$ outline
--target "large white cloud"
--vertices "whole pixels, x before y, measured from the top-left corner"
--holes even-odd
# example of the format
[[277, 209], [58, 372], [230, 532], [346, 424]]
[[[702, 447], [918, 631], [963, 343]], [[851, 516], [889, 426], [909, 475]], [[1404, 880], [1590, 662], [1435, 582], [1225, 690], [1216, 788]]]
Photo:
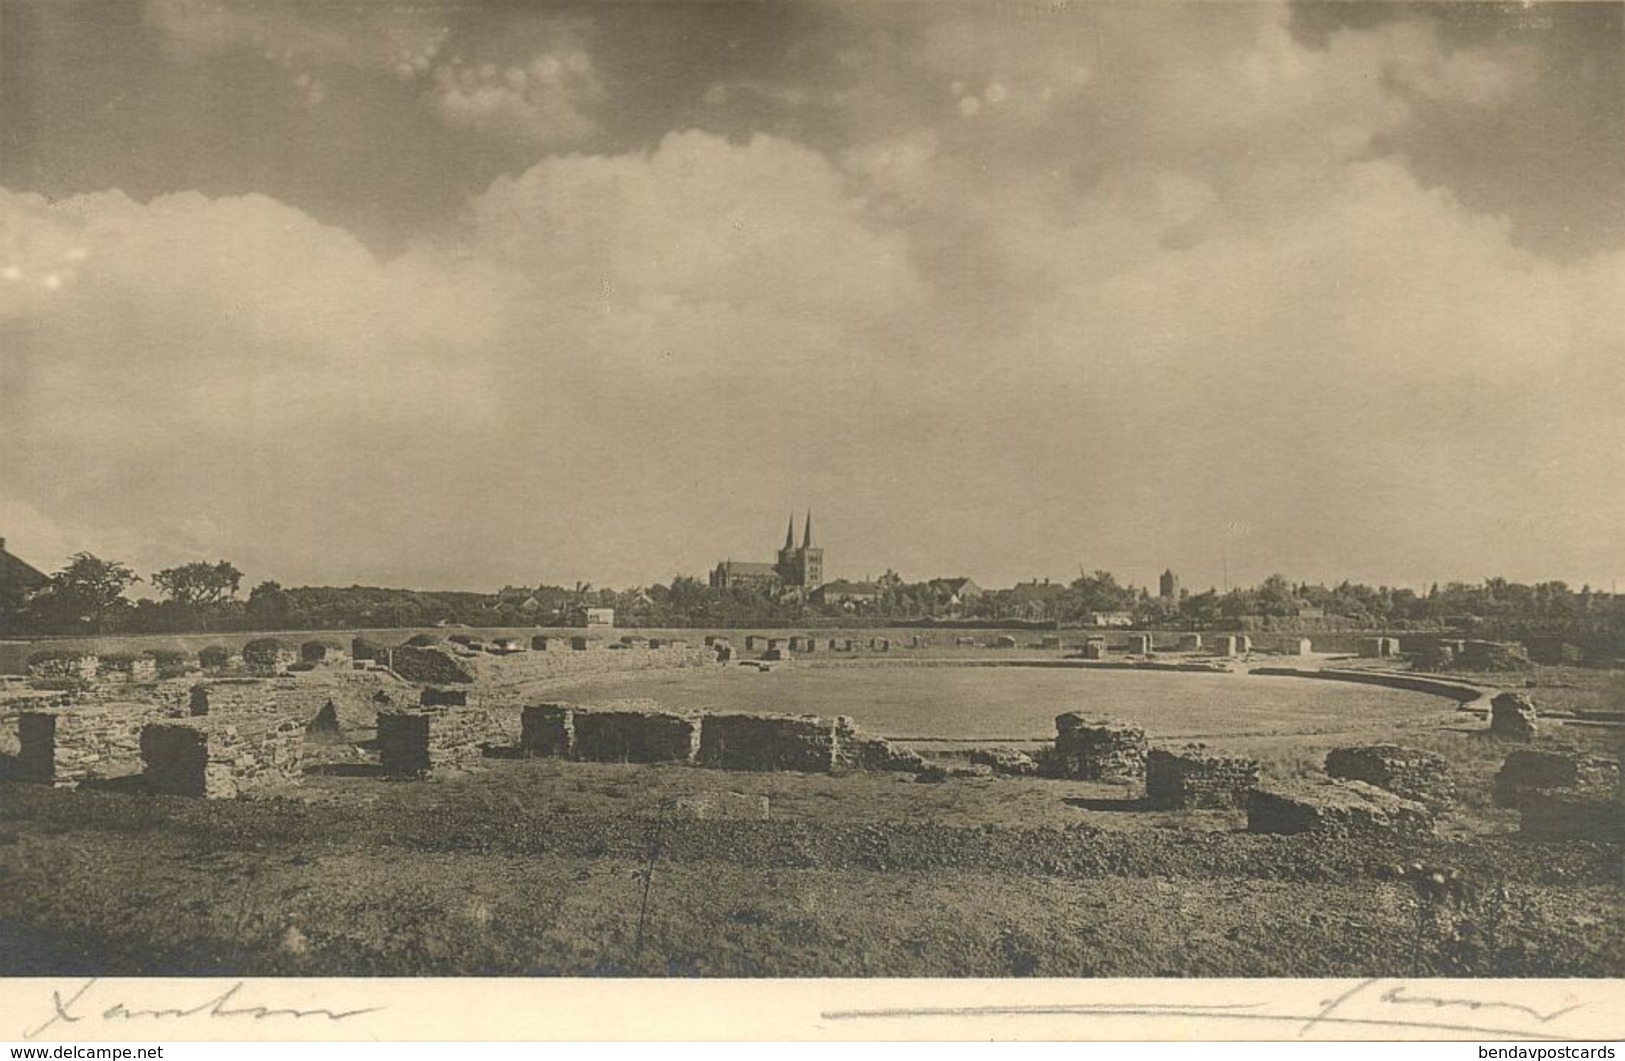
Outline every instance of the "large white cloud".
[[[736, 447], [741, 426], [764, 427], [774, 408], [682, 431], [675, 404], [730, 392], [744, 402], [828, 392], [871, 355], [862, 336], [890, 325], [881, 315], [920, 297], [899, 237], [866, 226], [837, 173], [815, 153], [769, 138], [742, 145], [693, 133], [672, 138], [647, 155], [550, 160], [480, 196], [462, 236], [381, 260], [347, 233], [264, 197], [165, 196], [143, 204], [113, 192], [49, 203], [36, 196], [5, 194], [0, 312], [6, 332], [4, 445], [20, 458], [5, 486], [10, 504], [59, 512], [63, 526], [137, 524], [155, 529], [139, 565], [236, 546], [255, 564], [288, 564], [287, 548], [306, 551], [293, 568], [344, 578], [352, 568], [409, 580], [433, 547], [484, 535], [506, 540], [545, 499], [548, 512], [589, 510], [596, 483]], [[639, 443], [638, 464], [598, 442], [606, 432]], [[461, 509], [478, 525], [470, 531], [445, 516]], [[377, 536], [404, 533], [393, 558]]]
[[[1621, 376], [1620, 253], [1560, 264], [1515, 247], [1504, 219], [1477, 215], [1372, 146], [1409, 122], [1419, 97], [1490, 106], [1527, 74], [1519, 54], [1450, 48], [1416, 23], [1334, 34], [1324, 49], [1300, 45], [1269, 8], [1227, 21], [1187, 12], [1150, 48], [1145, 11], [1111, 9], [1125, 54], [1029, 29], [1000, 54], [949, 30], [924, 40], [912, 62], [943, 82], [933, 109], [836, 158], [782, 138], [673, 133], [646, 151], [547, 158], [474, 196], [461, 229], [382, 260], [344, 232], [266, 198], [5, 197], [0, 269], [0, 444], [26, 458], [0, 487], [0, 516], [34, 528], [52, 513], [51, 547], [101, 530], [140, 567], [221, 554], [276, 577], [471, 585], [541, 577], [618, 582], [699, 570], [722, 555], [752, 556], [752, 528], [776, 524], [780, 506], [814, 504], [841, 574], [968, 572], [990, 583], [1091, 568], [1214, 570], [1227, 525], [1246, 524], [1232, 574], [1368, 577], [1584, 576], [1617, 563], [1611, 529], [1625, 522]], [[576, 87], [475, 68], [439, 83], [469, 126], [568, 137], [546, 110], [595, 90], [584, 51]], [[962, 119], [955, 99], [979, 98], [975, 121]]]

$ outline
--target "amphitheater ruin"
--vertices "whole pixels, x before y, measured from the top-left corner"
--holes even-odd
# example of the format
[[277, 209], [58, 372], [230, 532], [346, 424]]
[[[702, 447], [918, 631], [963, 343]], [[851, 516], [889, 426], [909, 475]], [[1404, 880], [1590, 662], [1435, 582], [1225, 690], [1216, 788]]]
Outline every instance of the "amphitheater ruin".
[[[374, 736], [355, 745], [381, 777], [404, 780], [475, 767], [493, 756], [604, 763], [675, 764], [709, 770], [840, 775], [861, 772], [907, 773], [926, 781], [1003, 776], [1043, 778], [1117, 786], [1148, 809], [1245, 811], [1247, 831], [1293, 835], [1428, 834], [1460, 796], [1448, 762], [1435, 752], [1389, 743], [1340, 746], [1326, 754], [1323, 773], [1289, 782], [1268, 779], [1258, 760], [1193, 744], [1163, 744], [1133, 720], [1085, 710], [1058, 711], [1052, 740], [1031, 749], [973, 747], [956, 762], [935, 762], [907, 741], [862, 732], [852, 718], [775, 711], [697, 710], [646, 699], [571, 702], [549, 690], [596, 676], [730, 666], [736, 660], [732, 637], [710, 633], [697, 645], [680, 638], [627, 636], [611, 643], [585, 636], [540, 635], [447, 643], [423, 634], [395, 646], [356, 636], [348, 647], [315, 639], [297, 647], [259, 638], [236, 652], [205, 650], [198, 660], [108, 659], [62, 651], [39, 654], [26, 681], [0, 685], [1, 748], [18, 780], [63, 787], [123, 780], [126, 788], [161, 795], [232, 799], [298, 784], [314, 764], [310, 752], [364, 730]], [[748, 634], [740, 638], [751, 666], [1016, 666], [1213, 672], [1365, 683], [1446, 697], [1490, 722], [1485, 733], [1515, 745], [1529, 741], [1542, 723], [1533, 700], [1523, 694], [1396, 670], [1271, 664], [1246, 635], [1219, 635], [1204, 652], [1199, 635], [1183, 635], [1159, 650], [1154, 635], [1134, 633], [1115, 645], [1096, 635], [1070, 646], [1050, 635], [1033, 644], [1038, 656], [1009, 656], [1010, 635], [994, 635], [974, 654], [975, 638], [959, 636], [943, 647], [929, 636], [860, 638]], [[1553, 838], [1618, 838], [1619, 762], [1607, 757], [1511, 747], [1494, 785], [1494, 802], [1521, 810], [1526, 835]], [[1353, 656], [1387, 661], [1400, 651], [1399, 639], [1371, 638], [1355, 643]], [[1292, 636], [1270, 653], [1304, 659], [1311, 646]]]

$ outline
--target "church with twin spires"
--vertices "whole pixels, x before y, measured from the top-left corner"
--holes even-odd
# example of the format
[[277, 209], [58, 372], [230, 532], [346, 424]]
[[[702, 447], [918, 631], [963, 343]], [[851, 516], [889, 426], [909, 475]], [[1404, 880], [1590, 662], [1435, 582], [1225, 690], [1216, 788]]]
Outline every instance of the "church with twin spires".
[[770, 591], [789, 589], [809, 592], [823, 583], [823, 549], [813, 545], [811, 511], [806, 516], [801, 544], [796, 546], [793, 512], [791, 515], [784, 544], [775, 563], [748, 562], [729, 560], [721, 561], [709, 576], [710, 587], [720, 589], [749, 588]]

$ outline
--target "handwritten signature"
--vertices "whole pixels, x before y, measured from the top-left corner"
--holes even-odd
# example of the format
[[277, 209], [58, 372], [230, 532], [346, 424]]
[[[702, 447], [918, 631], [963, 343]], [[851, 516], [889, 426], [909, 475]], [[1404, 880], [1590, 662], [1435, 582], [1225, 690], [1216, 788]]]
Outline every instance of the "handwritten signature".
[[[1323, 1025], [1354, 1026], [1454, 1032], [1470, 1035], [1562, 1040], [1573, 1036], [1560, 1034], [1554, 1022], [1587, 1005], [1583, 1002], [1548, 1010], [1523, 1004], [1470, 997], [1423, 994], [1406, 983], [1373, 978], [1358, 983], [1309, 1012], [1284, 1012], [1271, 1009], [1264, 1002], [1211, 1004], [1181, 1002], [1093, 1003], [992, 1006], [900, 1008], [826, 1011], [821, 1015], [828, 1020], [881, 1019], [936, 1017], [1003, 1017], [1060, 1016], [1174, 1018], [1297, 1024], [1300, 1037]], [[1451, 1014], [1404, 1016], [1393, 1010], [1406, 1007], [1425, 1007], [1431, 1010], [1460, 1010], [1502, 1017], [1506, 1026], [1455, 1021]]]
[[120, 1000], [107, 1005], [91, 1000], [99, 978], [91, 978], [66, 998], [60, 990], [51, 995], [52, 1014], [41, 1024], [23, 1032], [24, 1039], [31, 1039], [59, 1024], [76, 1024], [87, 1019], [109, 1021], [212, 1019], [277, 1019], [300, 1020], [324, 1018], [331, 1022], [339, 1022], [369, 1013], [379, 1012], [383, 1006], [350, 1010], [276, 1008], [239, 1002], [238, 997], [246, 988], [242, 980], [196, 1005], [142, 1008]]
[[[1489, 1010], [1501, 1010], [1523, 1014], [1533, 1019], [1536, 1024], [1544, 1025], [1583, 1007], [1582, 1003], [1547, 1011], [1523, 1004], [1467, 998], [1457, 998], [1412, 994], [1406, 984], [1400, 983], [1388, 988], [1376, 996], [1381, 1003], [1392, 1006], [1427, 1006], [1435, 1009], [1464, 1008], [1472, 1011]], [[1368, 995], [1383, 981], [1369, 978], [1340, 995], [1323, 1002], [1321, 1010], [1305, 1022], [1300, 1034], [1307, 1032], [1318, 1024], [1328, 1020], [1357, 996]]]

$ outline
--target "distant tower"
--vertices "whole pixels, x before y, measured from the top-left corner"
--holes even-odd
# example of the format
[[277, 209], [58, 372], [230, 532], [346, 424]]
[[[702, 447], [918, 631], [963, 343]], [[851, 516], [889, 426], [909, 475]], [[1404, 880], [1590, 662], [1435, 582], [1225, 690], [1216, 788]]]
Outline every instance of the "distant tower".
[[799, 548], [794, 545], [793, 513], [784, 548], [779, 553], [777, 568], [786, 585], [807, 590], [815, 588], [823, 583], [823, 550], [812, 545], [812, 523], [809, 509], [805, 524], [802, 543]]
[[1160, 577], [1159, 584], [1159, 596], [1163, 599], [1177, 601], [1180, 595], [1180, 584], [1179, 579], [1170, 569], [1166, 569]]
[[806, 517], [801, 554], [803, 585], [810, 589], [821, 585], [823, 581], [823, 548], [813, 546], [810, 508]]

